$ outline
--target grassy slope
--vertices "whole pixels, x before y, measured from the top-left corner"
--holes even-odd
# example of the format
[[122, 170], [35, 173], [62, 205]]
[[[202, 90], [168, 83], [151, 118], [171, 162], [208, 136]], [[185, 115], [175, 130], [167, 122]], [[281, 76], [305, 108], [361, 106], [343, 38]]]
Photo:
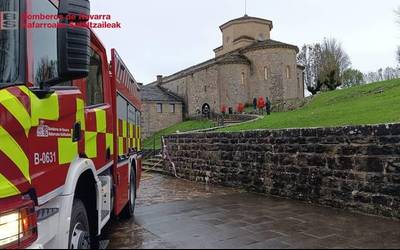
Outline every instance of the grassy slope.
[[295, 111], [280, 113], [274, 113], [270, 116], [252, 123], [221, 129], [221, 131], [237, 131], [274, 128], [291, 128], [314, 127], [327, 127], [347, 125], [374, 124], [396, 122], [400, 122], [400, 80], [393, 80], [384, 82], [365, 85], [347, 89], [323, 93], [317, 96], [307, 105], [303, 108]]
[[[161, 147], [161, 138], [162, 136], [176, 133], [177, 131], [181, 132], [185, 132], [202, 129], [210, 128], [214, 126], [214, 122], [207, 120], [198, 120], [194, 121], [186, 121], [170, 127], [163, 130], [155, 134], [155, 141], [156, 149], [160, 149]], [[145, 149], [153, 149], [154, 140], [154, 136], [151, 137], [146, 139], [145, 139], [143, 144]]]

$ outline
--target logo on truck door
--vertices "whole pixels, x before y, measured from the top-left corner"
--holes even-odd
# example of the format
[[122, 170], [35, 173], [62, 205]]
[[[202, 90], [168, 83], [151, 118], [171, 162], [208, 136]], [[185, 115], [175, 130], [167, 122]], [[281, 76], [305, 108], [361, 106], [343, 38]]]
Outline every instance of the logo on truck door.
[[37, 137], [45, 138], [50, 137], [71, 137], [72, 135], [72, 133], [70, 129], [62, 128], [56, 128], [50, 127], [46, 125], [41, 125], [37, 127]]
[[13, 30], [18, 29], [18, 12], [0, 12], [0, 30]]
[[49, 127], [45, 125], [40, 125], [37, 129], [37, 137], [49, 137]]

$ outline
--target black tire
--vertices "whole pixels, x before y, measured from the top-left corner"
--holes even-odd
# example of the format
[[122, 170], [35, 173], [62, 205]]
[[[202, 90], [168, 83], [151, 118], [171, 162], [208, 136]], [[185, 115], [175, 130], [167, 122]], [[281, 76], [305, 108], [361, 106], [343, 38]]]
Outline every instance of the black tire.
[[[85, 206], [83, 202], [79, 199], [75, 199], [73, 205], [71, 217], [71, 221], [70, 228], [68, 249], [91, 249], [91, 245], [90, 230], [89, 222]], [[80, 231], [84, 233], [77, 233], [77, 231]], [[82, 238], [77, 236], [82, 235]]]
[[131, 219], [134, 215], [136, 203], [136, 177], [134, 169], [132, 169], [131, 172], [130, 180], [129, 195], [129, 200], [127, 204], [123, 210], [121, 214], [121, 217], [125, 219]]

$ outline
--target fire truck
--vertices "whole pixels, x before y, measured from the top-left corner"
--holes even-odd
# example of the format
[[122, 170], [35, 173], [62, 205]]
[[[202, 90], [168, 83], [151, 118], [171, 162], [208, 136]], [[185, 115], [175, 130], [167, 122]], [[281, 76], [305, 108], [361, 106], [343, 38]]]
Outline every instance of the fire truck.
[[[141, 174], [141, 143], [140, 114], [141, 110], [140, 87], [115, 49], [110, 52], [111, 59], [109, 64], [105, 47], [92, 30], [80, 24], [90, 21], [82, 17], [90, 17], [90, 4], [88, 0], [0, 0], [0, 249], [29, 248], [33, 249], [54, 248], [84, 249], [98, 247], [98, 238], [111, 217], [130, 218], [134, 213], [136, 195]], [[63, 28], [26, 28], [28, 20], [21, 16], [41, 14], [61, 17], [45, 21], [64, 24]]]

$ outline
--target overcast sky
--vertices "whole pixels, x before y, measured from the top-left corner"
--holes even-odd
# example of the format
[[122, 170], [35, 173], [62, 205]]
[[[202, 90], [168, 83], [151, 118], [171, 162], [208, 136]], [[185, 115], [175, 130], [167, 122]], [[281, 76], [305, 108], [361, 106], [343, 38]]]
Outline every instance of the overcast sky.
[[[222, 45], [222, 37], [218, 27], [227, 21], [244, 15], [244, 0], [92, 0], [92, 14], [111, 14], [114, 20], [122, 23], [122, 30], [95, 30], [109, 51], [113, 46], [117, 49], [137, 80], [146, 84], [153, 81], [157, 74], [168, 75], [214, 57], [213, 49]], [[341, 41], [352, 61], [353, 67], [365, 72], [372, 71], [389, 66], [396, 67], [395, 53], [397, 45], [400, 45], [400, 26], [396, 24], [396, 19], [394, 11], [400, 4], [399, 0], [283, 0], [248, 0], [248, 15], [268, 19], [274, 21], [274, 28], [271, 34], [272, 39], [293, 44], [300, 47], [306, 43], [314, 43], [320, 41], [325, 37], [333, 37]]]

